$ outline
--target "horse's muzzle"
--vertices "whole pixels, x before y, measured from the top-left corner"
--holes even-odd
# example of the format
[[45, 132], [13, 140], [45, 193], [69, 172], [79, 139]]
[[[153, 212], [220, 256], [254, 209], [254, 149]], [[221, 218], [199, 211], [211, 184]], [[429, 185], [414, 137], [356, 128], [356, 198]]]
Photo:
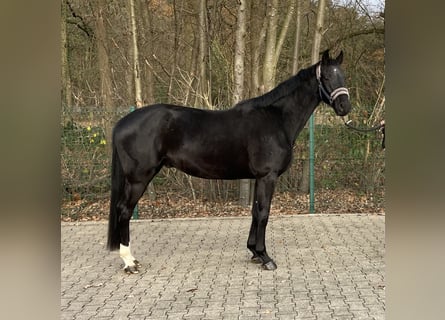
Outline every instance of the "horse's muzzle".
[[348, 96], [344, 95], [341, 95], [334, 100], [333, 107], [335, 111], [338, 116], [343, 116], [347, 115], [350, 111], [351, 109], [351, 105]]

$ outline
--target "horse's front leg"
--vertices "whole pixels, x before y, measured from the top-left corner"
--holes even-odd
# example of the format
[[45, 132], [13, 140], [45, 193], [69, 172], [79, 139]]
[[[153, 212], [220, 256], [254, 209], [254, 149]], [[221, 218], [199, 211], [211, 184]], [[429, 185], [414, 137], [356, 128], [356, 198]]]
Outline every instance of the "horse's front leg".
[[258, 203], [256, 193], [257, 187], [257, 183], [255, 183], [254, 199], [253, 201], [251, 215], [252, 213], [252, 220], [247, 243], [247, 247], [253, 254], [252, 258], [251, 256], [251, 261], [255, 263], [261, 263], [263, 262], [259, 255], [256, 251], [256, 241], [258, 225]]
[[269, 217], [271, 202], [274, 191], [277, 176], [273, 174], [270, 174], [262, 178], [257, 179], [255, 191], [256, 202], [257, 210], [258, 215], [257, 218], [256, 239], [255, 244], [255, 251], [254, 251], [261, 261], [264, 269], [269, 270], [275, 270], [277, 266], [270, 256], [267, 254], [265, 240], [266, 229]]

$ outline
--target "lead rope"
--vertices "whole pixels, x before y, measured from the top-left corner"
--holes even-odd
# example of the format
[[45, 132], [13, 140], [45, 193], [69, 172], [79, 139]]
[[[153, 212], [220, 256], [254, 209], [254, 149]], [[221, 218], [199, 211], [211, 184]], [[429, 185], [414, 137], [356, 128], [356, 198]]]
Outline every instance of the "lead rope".
[[367, 133], [379, 130], [382, 134], [382, 149], [385, 149], [385, 124], [384, 120], [381, 121], [379, 125], [369, 128], [359, 128], [352, 125], [352, 120], [344, 121], [346, 120], [342, 117], [343, 120], [345, 125], [346, 126], [350, 129], [363, 133]]

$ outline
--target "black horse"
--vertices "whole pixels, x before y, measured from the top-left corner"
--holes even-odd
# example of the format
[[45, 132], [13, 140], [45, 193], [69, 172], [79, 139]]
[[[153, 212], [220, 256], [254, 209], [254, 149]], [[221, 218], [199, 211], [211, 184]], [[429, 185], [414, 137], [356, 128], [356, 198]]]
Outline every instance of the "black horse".
[[263, 264], [264, 269], [272, 270], [278, 267], [266, 252], [265, 235], [274, 188], [278, 177], [287, 170], [291, 162], [294, 141], [317, 106], [322, 101], [332, 106], [338, 116], [345, 116], [350, 110], [349, 94], [345, 86], [344, 75], [340, 67], [343, 59], [342, 52], [333, 60], [325, 50], [320, 62], [299, 72], [264, 95], [240, 102], [231, 109], [223, 111], [211, 111], [173, 105], [159, 104], [140, 108], [119, 120], [113, 130], [112, 185], [107, 248], [111, 250], [120, 249], [120, 255], [125, 264], [124, 269], [127, 273], [137, 273], [141, 264], [131, 255], [130, 246], [129, 223], [134, 208], [149, 183], [163, 166], [176, 168], [190, 175], [208, 179], [255, 179], [254, 201], [252, 207], [252, 221], [246, 247], [253, 253], [252, 261]]

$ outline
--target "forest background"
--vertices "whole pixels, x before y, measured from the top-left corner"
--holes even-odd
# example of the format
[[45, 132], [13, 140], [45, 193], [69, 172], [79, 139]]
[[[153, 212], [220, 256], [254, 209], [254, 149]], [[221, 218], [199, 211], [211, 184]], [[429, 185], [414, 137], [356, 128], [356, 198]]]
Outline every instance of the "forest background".
[[[358, 126], [369, 127], [379, 123], [385, 116], [384, 27], [384, 2], [357, 0], [342, 1], [276, 0], [253, 1], [239, 0], [94, 0], [63, 0], [62, 5], [62, 144], [61, 148], [62, 192], [61, 218], [66, 221], [103, 219], [107, 216], [110, 185], [110, 133], [114, 123], [134, 108], [155, 103], [169, 103], [218, 110], [229, 108], [242, 99], [258, 96], [312, 63], [317, 32], [320, 36], [319, 51], [330, 49], [332, 56], [343, 50], [345, 71], [353, 108], [348, 117]], [[381, 147], [381, 133], [362, 134], [348, 130], [328, 106], [320, 105], [315, 112], [315, 212], [371, 212], [384, 213], [384, 151]], [[162, 169], [138, 204], [141, 218], [249, 214], [250, 181], [232, 181], [206, 180], [190, 177], [174, 169]], [[272, 214], [308, 213], [308, 131], [306, 127], [296, 141], [292, 166], [280, 179], [272, 206]], [[320, 11], [324, 15], [319, 26]]]

